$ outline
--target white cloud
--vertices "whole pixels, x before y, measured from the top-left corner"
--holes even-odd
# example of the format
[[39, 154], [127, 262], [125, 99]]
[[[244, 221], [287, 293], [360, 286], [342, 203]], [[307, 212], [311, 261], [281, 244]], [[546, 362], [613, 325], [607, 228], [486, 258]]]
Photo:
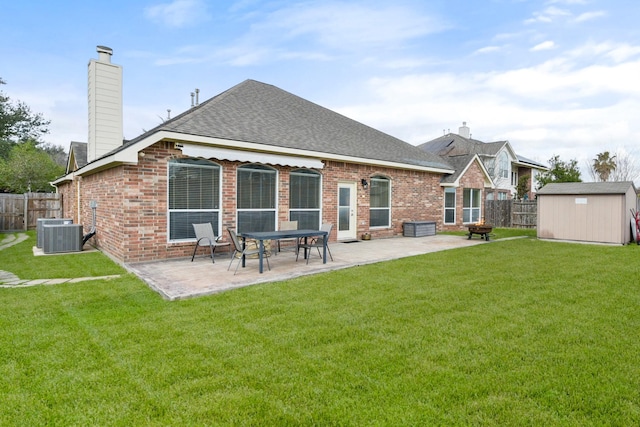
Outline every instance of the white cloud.
[[587, 0], [550, 0], [546, 2], [548, 3], [546, 4], [587, 4]]
[[331, 2], [323, 2], [312, 5], [307, 3], [297, 4], [280, 10], [272, 14], [262, 25], [266, 27], [283, 29], [291, 37], [312, 36], [322, 44], [332, 48], [345, 49], [401, 42], [442, 30], [445, 26], [443, 23], [397, 4], [382, 4]]
[[[590, 42], [570, 51], [568, 54], [574, 58], [588, 58], [592, 61], [596, 60], [599, 58], [607, 58], [607, 61], [612, 60], [617, 63], [625, 62], [634, 58], [635, 57], [640, 56], [640, 46], [635, 46], [624, 43], [615, 44], [611, 42], [592, 43]], [[605, 62], [601, 60], [600, 62]]]
[[[640, 87], [636, 84], [640, 71], [640, 49], [624, 44], [603, 44], [587, 44], [571, 51], [557, 53], [556, 57], [528, 67], [482, 72], [430, 72], [394, 78], [376, 78], [368, 81], [367, 91], [373, 94], [373, 101], [345, 105], [336, 109], [348, 116], [415, 144], [441, 136], [444, 128], [455, 132], [463, 121], [468, 121], [473, 137], [486, 141], [509, 139], [519, 154], [544, 162], [556, 154], [565, 159], [577, 159], [580, 164], [604, 149], [612, 150], [620, 144], [634, 144], [635, 140], [629, 139], [640, 108]], [[603, 61], [584, 66], [581, 61], [589, 59], [595, 51]], [[605, 59], [613, 56], [627, 58], [626, 62], [613, 62]]]
[[554, 4], [581, 5], [586, 5], [588, 1], [584, 0], [551, 0], [547, 1], [547, 4]]
[[534, 13], [534, 17], [529, 19], [525, 21], [525, 24], [542, 23], [549, 23], [553, 22], [559, 18], [571, 16], [571, 12], [565, 9], [561, 9], [554, 6], [550, 6], [543, 11]]
[[485, 46], [487, 47], [480, 48], [473, 52], [474, 55], [478, 54], [482, 54], [493, 53], [501, 50], [501, 47], [497, 46]]
[[210, 17], [207, 11], [207, 4], [202, 0], [174, 0], [173, 2], [160, 4], [152, 6], [146, 7], [144, 11], [145, 17], [150, 20], [173, 28], [181, 28], [190, 26], [207, 21]]
[[554, 42], [552, 41], [545, 41], [534, 46], [529, 50], [533, 51], [537, 51], [550, 50], [555, 48], [556, 47]]
[[586, 12], [579, 15], [574, 19], [575, 22], [580, 23], [606, 16], [607, 13], [603, 11], [594, 11], [592, 12]]

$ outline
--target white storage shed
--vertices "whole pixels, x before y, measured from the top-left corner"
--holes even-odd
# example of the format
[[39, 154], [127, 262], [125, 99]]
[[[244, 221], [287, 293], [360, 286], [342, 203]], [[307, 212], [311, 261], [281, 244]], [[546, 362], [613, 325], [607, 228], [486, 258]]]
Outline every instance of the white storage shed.
[[537, 192], [537, 238], [606, 243], [625, 244], [633, 240], [631, 225], [632, 211], [638, 210], [638, 194], [633, 182], [599, 182], [595, 183], [551, 183], [546, 185]]

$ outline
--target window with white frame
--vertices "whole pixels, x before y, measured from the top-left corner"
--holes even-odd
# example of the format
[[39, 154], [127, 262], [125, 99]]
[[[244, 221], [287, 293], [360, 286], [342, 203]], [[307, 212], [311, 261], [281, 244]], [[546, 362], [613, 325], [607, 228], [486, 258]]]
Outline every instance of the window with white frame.
[[321, 175], [313, 170], [305, 169], [297, 169], [290, 172], [289, 195], [289, 219], [292, 221], [298, 221], [298, 229], [320, 229], [321, 221]]
[[456, 220], [456, 188], [445, 188], [444, 193], [444, 224], [455, 224]]
[[237, 232], [240, 233], [248, 231], [274, 231], [276, 223], [277, 171], [271, 168], [265, 166], [254, 164], [241, 166], [237, 170]]
[[390, 227], [391, 211], [391, 189], [390, 180], [385, 177], [377, 176], [371, 178], [369, 187], [370, 201], [370, 227]]
[[517, 172], [515, 171], [511, 173], [511, 185], [513, 186], [517, 186], [518, 184], [519, 177]]
[[481, 207], [480, 209], [481, 194], [481, 190], [477, 189], [473, 189], [465, 188], [463, 192], [463, 223], [477, 223], [480, 219]]
[[168, 223], [169, 241], [194, 239], [195, 235], [192, 224], [210, 222], [216, 235], [220, 230], [220, 166], [210, 161], [201, 159], [177, 159], [169, 161], [168, 167]]
[[499, 156], [498, 165], [499, 169], [499, 173], [498, 177], [506, 179], [509, 178], [509, 164], [507, 154], [503, 151]]

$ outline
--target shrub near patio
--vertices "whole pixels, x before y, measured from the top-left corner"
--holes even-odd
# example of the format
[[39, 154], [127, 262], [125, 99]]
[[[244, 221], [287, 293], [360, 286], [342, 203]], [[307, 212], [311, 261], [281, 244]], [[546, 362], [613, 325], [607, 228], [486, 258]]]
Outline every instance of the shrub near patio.
[[[124, 273], [118, 279], [28, 288], [0, 289], [0, 425], [415, 425], [637, 425], [640, 421], [640, 368], [636, 360], [640, 350], [640, 288], [637, 246], [584, 245], [517, 239], [435, 253], [310, 276], [284, 282], [253, 286], [206, 297], [176, 302], [164, 301], [135, 277]], [[9, 260], [34, 245], [32, 239], [0, 252], [0, 269], [19, 268]], [[122, 271], [105, 258], [92, 263], [95, 276]], [[45, 271], [20, 271], [22, 275], [45, 276]], [[89, 255], [61, 255], [66, 258]]]

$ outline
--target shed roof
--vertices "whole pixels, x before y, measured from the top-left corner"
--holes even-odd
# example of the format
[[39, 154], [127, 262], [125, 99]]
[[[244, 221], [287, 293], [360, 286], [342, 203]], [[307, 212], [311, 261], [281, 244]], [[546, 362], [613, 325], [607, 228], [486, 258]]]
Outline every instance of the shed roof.
[[624, 181], [620, 182], [590, 182], [586, 183], [582, 182], [556, 183], [550, 183], [541, 188], [537, 193], [539, 195], [584, 195], [607, 194], [626, 194], [630, 187], [632, 187], [634, 192], [637, 193], [634, 183], [630, 181]]

